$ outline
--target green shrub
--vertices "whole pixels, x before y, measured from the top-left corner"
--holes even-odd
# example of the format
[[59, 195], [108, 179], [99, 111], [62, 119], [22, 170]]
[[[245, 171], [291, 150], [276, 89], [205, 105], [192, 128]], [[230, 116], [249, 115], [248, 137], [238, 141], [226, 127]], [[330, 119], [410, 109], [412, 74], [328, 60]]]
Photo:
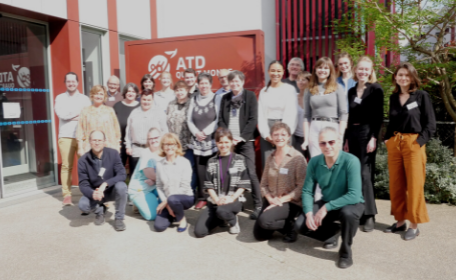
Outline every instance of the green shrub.
[[[426, 172], [426, 180], [424, 188], [425, 196], [426, 201], [430, 203], [447, 203], [456, 204], [456, 159], [450, 149], [442, 145], [440, 140], [436, 139], [432, 139], [427, 143], [426, 150], [427, 157]], [[384, 199], [389, 199], [389, 178], [387, 156], [387, 151], [385, 145], [382, 143], [378, 150], [376, 160], [376, 168], [374, 186], [377, 198]]]

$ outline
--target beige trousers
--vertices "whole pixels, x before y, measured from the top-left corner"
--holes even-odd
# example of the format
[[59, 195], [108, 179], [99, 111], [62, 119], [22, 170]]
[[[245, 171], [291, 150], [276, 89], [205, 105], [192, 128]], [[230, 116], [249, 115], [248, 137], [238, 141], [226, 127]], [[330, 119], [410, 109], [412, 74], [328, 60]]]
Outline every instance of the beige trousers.
[[62, 191], [63, 197], [71, 196], [72, 174], [73, 164], [75, 155], [77, 151], [78, 146], [76, 138], [59, 138], [58, 143], [62, 161], [61, 173]]

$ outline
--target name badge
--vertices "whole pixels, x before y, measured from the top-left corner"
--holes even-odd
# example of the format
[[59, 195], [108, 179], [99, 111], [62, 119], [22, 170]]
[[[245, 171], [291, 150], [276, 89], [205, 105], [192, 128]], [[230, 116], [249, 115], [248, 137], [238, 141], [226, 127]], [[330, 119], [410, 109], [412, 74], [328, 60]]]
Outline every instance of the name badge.
[[106, 170], [106, 169], [102, 167], [102, 169], [101, 167], [98, 175], [98, 177], [99, 175], [102, 179], [104, 174]]
[[418, 107], [418, 105], [416, 101], [414, 102], [413, 102], [407, 105], [407, 109], [410, 110], [414, 109], [414, 108]]
[[238, 169], [234, 167], [233, 168], [229, 168], [229, 172], [230, 174], [234, 174], [238, 172]]
[[357, 97], [355, 97], [354, 102], [358, 104], [361, 104], [362, 101], [363, 100]]
[[110, 97], [109, 96], [108, 101], [115, 101], [115, 97]]
[[287, 175], [288, 173], [288, 169], [286, 168], [280, 168], [280, 172], [279, 170], [280, 174], [282, 174]]

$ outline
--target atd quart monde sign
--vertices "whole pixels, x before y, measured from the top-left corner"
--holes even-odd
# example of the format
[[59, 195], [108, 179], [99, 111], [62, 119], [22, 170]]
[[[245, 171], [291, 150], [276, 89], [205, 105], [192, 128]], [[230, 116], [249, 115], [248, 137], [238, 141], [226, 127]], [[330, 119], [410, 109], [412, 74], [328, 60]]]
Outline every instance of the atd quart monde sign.
[[147, 40], [129, 41], [125, 43], [126, 66], [127, 82], [134, 82], [139, 86], [140, 81], [144, 74], [151, 74], [154, 78], [157, 85], [156, 90], [160, 89], [158, 78], [162, 72], [166, 71], [171, 73], [174, 83], [178, 80], [183, 80], [183, 71], [188, 68], [194, 68], [198, 73], [205, 72], [213, 75], [213, 90], [219, 89], [220, 85], [216, 77], [220, 69], [238, 70], [243, 72], [246, 76], [245, 88], [259, 93], [264, 84], [264, 33], [260, 30], [224, 33], [190, 36]]

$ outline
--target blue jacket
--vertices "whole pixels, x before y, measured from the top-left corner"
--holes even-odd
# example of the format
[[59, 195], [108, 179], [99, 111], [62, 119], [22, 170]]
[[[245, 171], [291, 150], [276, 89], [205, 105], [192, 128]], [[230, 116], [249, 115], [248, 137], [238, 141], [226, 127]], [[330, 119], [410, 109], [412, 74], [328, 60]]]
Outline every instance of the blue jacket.
[[99, 187], [102, 183], [106, 182], [108, 185], [105, 192], [109, 192], [113, 190], [112, 186], [119, 182], [126, 180], [126, 171], [122, 163], [119, 153], [115, 149], [104, 147], [101, 162], [101, 167], [106, 169], [103, 176], [99, 176], [100, 169], [99, 166], [99, 161], [91, 151], [84, 154], [78, 161], [78, 166], [79, 188], [85, 197], [92, 198], [94, 190]]
[[[346, 92], [348, 93], [348, 91], [352, 88], [356, 86], [357, 82], [355, 81], [351, 78], [349, 78]], [[337, 79], [337, 83], [341, 85], [345, 91], [345, 89], [346, 85], [345, 85], [341, 75]], [[348, 95], [347, 93], [347, 113], [349, 109]]]

